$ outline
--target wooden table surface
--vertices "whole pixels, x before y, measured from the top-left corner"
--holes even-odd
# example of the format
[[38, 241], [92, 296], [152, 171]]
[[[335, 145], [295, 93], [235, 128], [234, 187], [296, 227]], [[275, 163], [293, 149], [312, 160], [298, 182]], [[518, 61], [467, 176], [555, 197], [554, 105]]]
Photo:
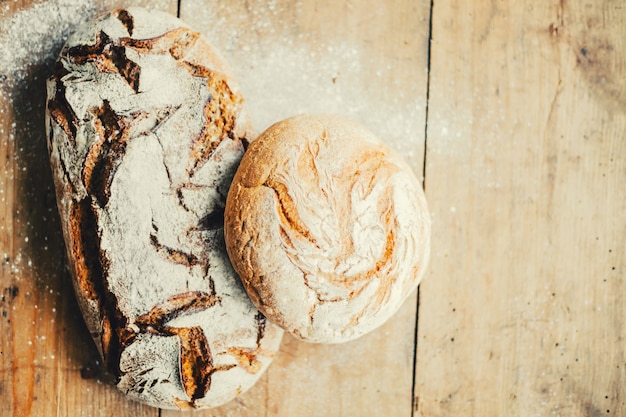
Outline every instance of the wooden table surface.
[[[524, 416], [626, 416], [626, 296], [626, 3], [608, 0], [425, 0], [363, 1], [145, 0], [143, 4], [177, 13], [220, 49], [236, 72], [258, 130], [290, 114], [307, 111], [327, 111], [355, 117], [404, 154], [418, 175], [423, 175], [433, 221], [432, 261], [423, 283], [388, 324], [358, 340], [342, 345], [310, 345], [286, 336], [273, 365], [251, 390], [222, 408], [192, 413], [196, 416]], [[43, 124], [44, 80], [64, 38], [75, 24], [108, 8], [129, 4], [118, 1], [0, 1], [0, 416], [92, 416], [173, 417], [180, 412], [161, 411], [126, 400], [107, 380], [74, 299], [67, 269], [45, 145]]]

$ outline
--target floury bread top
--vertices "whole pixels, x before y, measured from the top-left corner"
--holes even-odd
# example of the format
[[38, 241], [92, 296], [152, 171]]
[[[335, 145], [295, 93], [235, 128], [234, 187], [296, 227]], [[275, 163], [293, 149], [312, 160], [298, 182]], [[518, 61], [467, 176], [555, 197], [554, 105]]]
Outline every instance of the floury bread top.
[[249, 388], [267, 367], [278, 348], [283, 331], [267, 321], [250, 302], [227, 257], [223, 239], [223, 208], [230, 183], [248, 142], [254, 135], [247, 121], [243, 99], [224, 62], [200, 34], [187, 28], [179, 19], [165, 13], [133, 8], [116, 10], [80, 27], [63, 48], [53, 76], [48, 83], [47, 126], [49, 151], [57, 193], [57, 198], [75, 289], [85, 320], [110, 370], [118, 376], [118, 387], [132, 398], [163, 408], [219, 406]]
[[250, 145], [233, 180], [226, 205], [225, 220], [226, 243], [231, 260], [253, 301], [268, 318], [301, 339], [312, 342], [338, 343], [354, 339], [378, 327], [393, 315], [424, 275], [430, 252], [430, 217], [421, 185], [409, 167], [398, 154], [357, 123], [334, 116], [296, 116], [274, 124]]

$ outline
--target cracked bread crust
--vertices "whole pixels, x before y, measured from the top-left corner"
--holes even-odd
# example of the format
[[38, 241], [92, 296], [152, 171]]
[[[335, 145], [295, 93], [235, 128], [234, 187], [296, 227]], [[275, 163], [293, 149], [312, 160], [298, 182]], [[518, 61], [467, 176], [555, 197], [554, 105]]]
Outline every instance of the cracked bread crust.
[[391, 149], [358, 124], [338, 117], [302, 115], [287, 119], [272, 126], [251, 143], [236, 173], [228, 196], [225, 213], [225, 237], [229, 256], [251, 299], [268, 318], [304, 341], [327, 343], [337, 343], [352, 340], [378, 327], [393, 315], [423, 277], [430, 253], [430, 218], [422, 187], [408, 165]]
[[223, 239], [223, 214], [228, 187], [247, 144], [255, 136], [248, 122], [242, 97], [226, 65], [202, 36], [171, 15], [137, 8], [115, 10], [80, 27], [64, 46], [49, 83], [46, 122], [49, 152], [72, 279], [83, 316], [109, 371], [116, 375], [118, 388], [132, 398], [160, 408], [203, 408], [221, 405], [251, 387], [270, 363], [279, 346], [283, 330], [268, 322], [250, 301], [228, 259]]

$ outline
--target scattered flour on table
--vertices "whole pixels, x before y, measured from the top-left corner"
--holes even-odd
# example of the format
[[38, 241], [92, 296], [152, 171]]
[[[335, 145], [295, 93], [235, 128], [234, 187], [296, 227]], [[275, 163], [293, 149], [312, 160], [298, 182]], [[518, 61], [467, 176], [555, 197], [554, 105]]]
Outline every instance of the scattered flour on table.
[[[235, 4], [216, 2], [210, 7], [192, 2], [183, 2], [181, 16], [191, 27], [202, 32], [222, 53], [231, 65], [247, 101], [254, 126], [260, 132], [273, 123], [292, 115], [303, 113], [329, 113], [349, 117], [363, 124], [405, 157], [420, 176], [422, 167], [416, 162], [422, 158], [419, 152], [424, 135], [425, 89], [420, 83], [422, 79], [418, 59], [398, 62], [382, 55], [364, 42], [352, 43], [348, 40], [304, 32], [293, 14], [298, 14], [301, 2], [250, 0]], [[398, 65], [415, 65], [413, 79], [398, 78]]]
[[[24, 79], [27, 75], [27, 70], [34, 65], [53, 62], [65, 41], [77, 26], [89, 19], [107, 10], [100, 8], [96, 8], [91, 0], [49, 0], [36, 3], [30, 7], [13, 13], [9, 10], [11, 1], [0, 3], [0, 81], [3, 87]], [[167, 9], [173, 2], [164, 0], [150, 1], [149, 9]]]
[[[97, 13], [89, 1], [53, 0], [35, 4], [31, 7], [2, 18], [0, 26], [0, 76], [3, 82], [18, 81], [24, 78], [29, 67], [54, 59], [65, 40], [77, 23], [83, 20], [85, 16], [91, 16]], [[6, 14], [9, 7], [7, 3], [1, 14]]]
[[[10, 2], [0, 3], [0, 120], [7, 118], [19, 118], [18, 110], [13, 105], [13, 98], [18, 95], [17, 89], [21, 88], [31, 69], [43, 64], [47, 61], [53, 62], [54, 56], [60, 49], [62, 44], [74, 25], [77, 16], [85, 16], [95, 13], [87, 1], [78, 2], [74, 1], [53, 0], [42, 3], [37, 3], [29, 8], [11, 13]], [[10, 150], [14, 145], [17, 125], [15, 121], [10, 124], [6, 123], [0, 123], [0, 140], [3, 149]], [[20, 167], [7, 163], [0, 172], [4, 174], [5, 181], [12, 181], [14, 177], [14, 171]], [[4, 193], [4, 187], [8, 185], [3, 181], [0, 185], [2, 189], [0, 193]]]

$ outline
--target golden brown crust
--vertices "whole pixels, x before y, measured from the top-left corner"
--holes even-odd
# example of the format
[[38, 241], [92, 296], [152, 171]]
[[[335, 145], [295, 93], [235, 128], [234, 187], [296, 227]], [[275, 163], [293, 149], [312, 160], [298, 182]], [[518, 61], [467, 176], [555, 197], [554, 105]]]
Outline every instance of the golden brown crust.
[[391, 316], [422, 277], [429, 253], [430, 220], [421, 186], [408, 166], [390, 149], [359, 125], [344, 119], [330, 116], [296, 116], [273, 125], [251, 144], [236, 173], [228, 196], [225, 213], [225, 235], [229, 256], [251, 299], [268, 318], [303, 340], [317, 342], [340, 342], [353, 339], [378, 326]]
[[[71, 247], [70, 252], [75, 264], [75, 279], [86, 299], [91, 300], [98, 300], [101, 289], [97, 288], [101, 282], [101, 273], [96, 261], [98, 258], [97, 251], [97, 247], [89, 249], [85, 244], [89, 242], [97, 242], [97, 236], [94, 228], [95, 222], [91, 208], [86, 199], [78, 203], [72, 201], [71, 210], [68, 223], [69, 224]], [[93, 263], [88, 266], [88, 262]]]

